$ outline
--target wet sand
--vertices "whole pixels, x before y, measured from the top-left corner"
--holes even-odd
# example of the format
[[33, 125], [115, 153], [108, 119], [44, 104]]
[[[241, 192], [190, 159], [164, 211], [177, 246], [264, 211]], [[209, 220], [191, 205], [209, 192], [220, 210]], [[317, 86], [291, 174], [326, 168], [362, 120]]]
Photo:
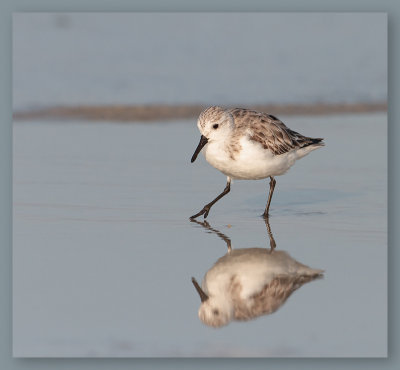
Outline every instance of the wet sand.
[[[49, 119], [53, 119], [74, 120], [78, 119], [108, 121], [154, 121], [167, 120], [188, 119], [197, 117], [201, 111], [208, 106], [205, 105], [192, 104], [194, 105], [91, 105], [69, 106], [59, 106], [19, 111], [14, 112], [13, 117], [16, 120]], [[356, 103], [348, 104], [344, 103], [334, 104], [317, 103], [305, 105], [299, 104], [272, 104], [243, 106], [243, 107], [266, 112], [277, 115], [324, 115], [352, 113], [387, 112], [387, 103], [383, 102], [376, 103]]]

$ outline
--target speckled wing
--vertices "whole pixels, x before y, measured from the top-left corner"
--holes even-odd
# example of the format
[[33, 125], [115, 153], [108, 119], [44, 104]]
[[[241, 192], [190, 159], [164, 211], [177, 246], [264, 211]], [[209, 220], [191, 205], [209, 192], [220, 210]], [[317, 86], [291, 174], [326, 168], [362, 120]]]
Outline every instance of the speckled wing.
[[250, 140], [260, 143], [264, 148], [269, 150], [275, 155], [283, 154], [292, 150], [315, 144], [323, 145], [321, 138], [312, 138], [306, 137], [288, 128], [284, 123], [274, 116], [265, 113], [239, 108], [228, 110], [232, 115], [234, 120], [235, 126], [238, 136], [242, 136], [245, 131], [249, 136]]
[[303, 285], [311, 281], [322, 277], [321, 273], [316, 273], [312, 275], [279, 276], [275, 278], [269, 283], [258, 293], [254, 295], [250, 298], [250, 301], [245, 304], [238, 304], [234, 305], [234, 316], [236, 320], [248, 320], [263, 315], [271, 314], [280, 308], [286, 301], [292, 293]]

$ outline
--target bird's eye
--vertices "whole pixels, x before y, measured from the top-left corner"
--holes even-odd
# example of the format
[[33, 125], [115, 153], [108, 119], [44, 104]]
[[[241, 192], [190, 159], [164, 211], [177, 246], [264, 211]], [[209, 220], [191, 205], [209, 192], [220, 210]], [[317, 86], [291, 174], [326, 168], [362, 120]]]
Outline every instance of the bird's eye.
[[216, 129], [220, 126], [218, 124], [214, 124], [213, 127], [215, 129]]
[[214, 315], [219, 315], [219, 310], [218, 309], [214, 309], [213, 312]]

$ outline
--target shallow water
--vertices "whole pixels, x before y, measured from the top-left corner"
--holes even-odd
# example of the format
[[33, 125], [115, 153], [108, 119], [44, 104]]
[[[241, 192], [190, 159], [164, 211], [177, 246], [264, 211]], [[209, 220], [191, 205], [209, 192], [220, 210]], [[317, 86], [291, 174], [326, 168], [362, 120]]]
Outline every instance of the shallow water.
[[[193, 165], [189, 162], [200, 136], [194, 121], [187, 122], [134, 124], [80, 122], [14, 122], [13, 324], [14, 356], [380, 356], [387, 354], [387, 178], [386, 114], [320, 117], [282, 117], [289, 127], [306, 135], [325, 138], [326, 146], [301, 159], [285, 176], [279, 177], [272, 202], [270, 226], [278, 248], [305, 265], [325, 270], [324, 278], [306, 284], [293, 293], [278, 311], [247, 322], [233, 322], [218, 330], [203, 325], [197, 317], [200, 300], [190, 281], [193, 275], [198, 281], [227, 250], [225, 241], [214, 232], [188, 220], [189, 216], [197, 212], [225, 187], [225, 177], [206, 163], [201, 155]], [[231, 192], [213, 207], [207, 220], [212, 227], [232, 240], [232, 248], [269, 247], [268, 231], [261, 215], [265, 206], [268, 188], [268, 181], [234, 181]]]

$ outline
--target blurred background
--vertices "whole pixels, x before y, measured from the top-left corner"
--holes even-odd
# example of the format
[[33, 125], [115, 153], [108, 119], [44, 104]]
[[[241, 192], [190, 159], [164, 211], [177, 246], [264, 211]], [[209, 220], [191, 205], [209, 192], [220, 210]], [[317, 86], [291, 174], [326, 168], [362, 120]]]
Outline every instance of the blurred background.
[[[13, 355], [17, 357], [186, 357], [190, 356], [265, 357], [386, 357], [387, 347], [387, 16], [379, 13], [15, 13], [13, 21]], [[288, 127], [305, 135], [324, 138], [326, 145], [298, 162], [286, 175], [278, 177], [272, 202], [270, 224], [278, 249], [301, 263], [325, 271], [324, 278], [300, 287], [277, 312], [248, 322], [234, 322], [220, 329], [207, 328], [196, 316], [201, 302], [191, 282], [192, 275], [200, 282], [207, 270], [228, 251], [223, 240], [188, 219], [224, 189], [226, 178], [200, 156], [193, 165], [189, 162], [201, 136], [196, 126], [197, 116], [206, 105], [253, 107], [278, 116]], [[232, 239], [232, 249], [254, 247], [269, 248], [269, 237], [262, 215], [267, 199], [268, 181], [234, 181], [231, 192], [213, 207], [207, 219], [212, 227]]]
[[387, 98], [387, 67], [386, 63], [387, 45], [386, 14], [288, 13], [159, 13], [95, 14], [85, 13], [41, 14], [17, 13], [13, 20], [13, 102], [15, 111], [55, 106], [172, 104], [233, 105], [307, 103], [385, 103]]

